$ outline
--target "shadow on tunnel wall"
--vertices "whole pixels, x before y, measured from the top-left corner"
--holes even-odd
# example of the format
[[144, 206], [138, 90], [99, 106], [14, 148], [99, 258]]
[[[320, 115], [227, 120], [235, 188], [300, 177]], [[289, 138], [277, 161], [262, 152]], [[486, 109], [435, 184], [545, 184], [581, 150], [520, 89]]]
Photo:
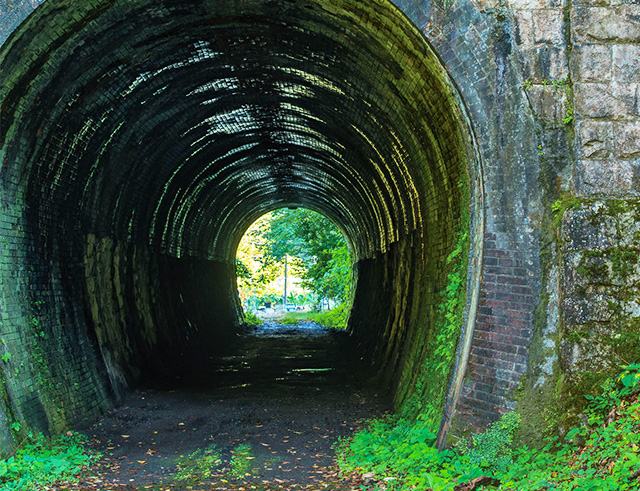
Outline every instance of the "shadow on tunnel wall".
[[191, 257], [177, 258], [152, 252], [145, 246], [116, 244], [109, 238], [97, 239], [93, 236], [88, 236], [84, 267], [86, 291], [93, 331], [102, 354], [112, 386], [119, 397], [130, 387], [138, 385], [174, 386], [182, 380], [205, 378], [211, 359], [232, 348], [238, 329], [239, 307], [236, 299], [234, 266], [226, 263]]

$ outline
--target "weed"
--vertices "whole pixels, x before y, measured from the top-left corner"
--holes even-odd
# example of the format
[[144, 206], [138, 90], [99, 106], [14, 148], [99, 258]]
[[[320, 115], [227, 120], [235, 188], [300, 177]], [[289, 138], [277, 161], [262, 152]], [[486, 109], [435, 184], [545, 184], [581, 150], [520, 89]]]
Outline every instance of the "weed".
[[338, 463], [344, 471], [372, 472], [380, 479], [395, 478], [386, 489], [393, 490], [427, 489], [440, 490], [452, 490], [460, 484], [484, 476], [496, 481], [499, 489], [529, 491], [544, 489], [569, 490], [625, 490], [638, 489], [638, 472], [640, 468], [640, 362], [626, 367], [619, 376], [604, 383], [600, 395], [587, 397], [589, 402], [585, 415], [585, 422], [571, 429], [561, 438], [557, 436], [546, 439], [544, 448], [532, 449], [525, 446], [514, 447], [513, 440], [521, 418], [515, 413], [508, 413], [482, 433], [458, 444], [455, 448], [439, 452], [433, 446], [434, 435], [418, 422], [374, 420], [366, 431], [357, 433], [351, 440], [342, 440], [338, 446]]
[[350, 310], [348, 304], [345, 302], [331, 310], [322, 312], [302, 312], [288, 313], [282, 318], [277, 321], [286, 325], [292, 325], [304, 322], [314, 322], [328, 328], [337, 329], [346, 329], [348, 322]]
[[247, 444], [240, 444], [233, 448], [230, 463], [230, 468], [228, 473], [230, 477], [239, 480], [251, 475], [252, 473], [252, 461], [255, 459], [251, 445]]
[[205, 449], [198, 449], [191, 453], [179, 457], [176, 462], [176, 472], [174, 476], [174, 480], [180, 483], [198, 483], [210, 479], [213, 475], [214, 471], [221, 466], [222, 462], [220, 453], [216, 446], [211, 446]]
[[[0, 461], [0, 488], [4, 491], [43, 491], [50, 488], [50, 484], [68, 484], [77, 482], [77, 475], [92, 464], [99, 458], [99, 454], [88, 451], [85, 447], [86, 438], [76, 433], [70, 433], [50, 439], [40, 435], [34, 436], [30, 434], [28, 443], [19, 448], [15, 455]], [[11, 428], [15, 431], [20, 431], [23, 427], [18, 423], [14, 423]], [[69, 489], [67, 486], [60, 489]]]
[[244, 325], [251, 327], [256, 327], [262, 325], [264, 321], [257, 316], [256, 314], [251, 311], [246, 311], [244, 314]]

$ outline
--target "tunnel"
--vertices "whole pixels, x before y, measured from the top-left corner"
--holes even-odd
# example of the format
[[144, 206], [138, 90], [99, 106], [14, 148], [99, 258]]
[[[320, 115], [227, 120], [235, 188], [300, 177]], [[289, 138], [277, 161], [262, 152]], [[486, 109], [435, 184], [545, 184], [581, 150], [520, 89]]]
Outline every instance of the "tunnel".
[[[230, 347], [242, 321], [233, 262], [238, 242], [250, 224], [263, 214], [282, 207], [303, 207], [323, 213], [339, 226], [353, 246], [355, 289], [349, 327], [354, 353], [389, 391], [397, 406], [423, 389], [420, 374], [425, 361], [446, 353], [446, 377], [436, 382], [442, 402], [464, 370], [465, 342], [473, 323], [471, 291], [475, 288], [470, 258], [480, 195], [474, 138], [458, 90], [426, 38], [390, 1], [312, 0], [133, 0], [47, 0], [12, 35], [0, 49], [0, 208], [3, 341], [23, 371], [4, 376], [4, 412], [38, 427], [53, 429], [90, 416], [116, 402], [126, 391], [146, 381], [195, 371], [213, 355]], [[443, 317], [442, 298], [451, 274], [452, 256], [461, 262], [467, 295], [459, 306], [464, 318], [441, 346], [436, 327]]]

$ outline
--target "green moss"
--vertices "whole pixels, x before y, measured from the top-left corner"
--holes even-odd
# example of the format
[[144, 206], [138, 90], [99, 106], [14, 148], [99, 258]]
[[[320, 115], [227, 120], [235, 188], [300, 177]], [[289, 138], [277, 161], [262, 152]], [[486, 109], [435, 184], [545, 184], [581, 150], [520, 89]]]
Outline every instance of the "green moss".
[[557, 200], [552, 203], [551, 207], [551, 211], [553, 219], [553, 223], [552, 224], [554, 229], [559, 229], [563, 217], [568, 210], [575, 209], [579, 207], [585, 203], [585, 200], [568, 193], [564, 193]]
[[580, 276], [593, 280], [604, 278], [608, 275], [609, 270], [605, 261], [600, 258], [592, 258], [585, 256], [583, 256], [576, 270]]
[[[523, 417], [518, 440], [531, 445], [540, 445], [545, 436], [559, 432], [573, 423], [586, 401], [585, 396], [595, 393], [603, 379], [615, 373], [619, 366], [635, 359], [640, 351], [638, 320], [627, 319], [624, 309], [624, 302], [638, 298], [638, 290], [627, 281], [636, 270], [640, 254], [638, 248], [625, 245], [595, 250], [583, 249], [576, 271], [582, 279], [578, 285], [573, 285], [574, 293], [577, 297], [593, 295], [593, 288], [604, 289], [610, 297], [605, 306], [609, 316], [608, 323], [595, 323], [583, 325], [565, 325], [561, 319], [556, 333], [544, 333], [549, 305], [549, 294], [543, 294], [534, 319], [534, 336], [529, 357], [529, 371], [521, 381], [517, 396], [517, 409]], [[554, 201], [543, 227], [550, 240], [542, 249], [543, 285], [549, 282], [548, 272], [554, 261], [560, 269], [563, 264], [563, 240], [561, 226], [563, 218], [569, 210], [585, 209], [591, 212], [582, 217], [598, 229], [606, 222], [618, 223], [620, 214], [638, 210], [638, 200], [608, 200], [598, 207], [591, 206], [600, 200], [579, 198], [566, 192]], [[552, 356], [562, 360], [574, 344], [604, 351], [602, 363], [594, 363], [590, 358], [581, 366], [568, 368], [559, 362], [554, 362], [551, 374], [541, 374], [540, 367]], [[626, 238], [622, 229], [617, 229], [618, 238]]]
[[635, 272], [635, 267], [638, 263], [640, 250], [636, 248], [624, 247], [620, 247], [616, 248], [612, 248], [606, 252], [611, 261], [613, 273], [623, 278], [627, 278]]

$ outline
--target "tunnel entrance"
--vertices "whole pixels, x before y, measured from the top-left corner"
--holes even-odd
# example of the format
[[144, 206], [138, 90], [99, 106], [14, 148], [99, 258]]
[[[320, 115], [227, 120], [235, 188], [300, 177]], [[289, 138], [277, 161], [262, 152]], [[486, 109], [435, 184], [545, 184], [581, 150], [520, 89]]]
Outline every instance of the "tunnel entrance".
[[244, 231], [259, 217], [275, 209], [297, 207], [319, 211], [339, 226], [350, 240], [355, 278], [348, 332], [348, 356], [360, 362], [392, 396], [396, 409], [410, 399], [438, 426], [446, 398], [454, 398], [464, 366], [474, 316], [471, 297], [477, 283], [467, 252], [477, 251], [482, 229], [473, 138], [461, 102], [445, 68], [420, 32], [387, 0], [362, 3], [340, 0], [215, 2], [142, 0], [135, 2], [93, 0], [81, 3], [47, 0], [16, 32], [0, 50], [0, 148], [3, 233], [12, 240], [0, 272], [9, 319], [1, 325], [21, 376], [5, 377], [9, 413], [33, 426], [56, 431], [74, 421], [89, 419], [149, 380], [173, 380], [203, 371], [235, 350], [243, 316], [236, 289], [236, 251]]

